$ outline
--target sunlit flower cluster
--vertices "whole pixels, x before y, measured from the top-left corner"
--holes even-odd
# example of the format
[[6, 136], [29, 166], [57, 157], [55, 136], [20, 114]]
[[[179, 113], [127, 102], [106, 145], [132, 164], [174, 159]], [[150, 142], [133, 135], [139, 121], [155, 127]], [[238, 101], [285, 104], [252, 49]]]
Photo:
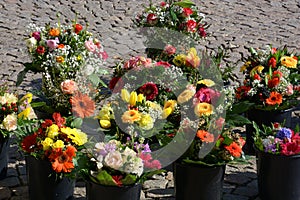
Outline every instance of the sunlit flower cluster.
[[87, 143], [87, 135], [79, 129], [69, 127], [66, 123], [67, 123], [66, 118], [61, 117], [60, 113], [53, 113], [53, 120], [49, 119], [44, 120], [39, 126], [37, 130], [33, 133], [29, 135], [23, 137], [20, 143], [22, 150], [27, 154], [33, 155], [39, 159], [43, 159], [51, 161], [52, 168], [55, 172], [60, 173], [69, 173], [73, 171], [76, 166], [75, 162], [76, 158], [76, 153], [83, 145]]
[[293, 106], [293, 99], [299, 97], [299, 91], [297, 90], [298, 82], [300, 76], [299, 71], [300, 71], [299, 56], [288, 51], [289, 50], [285, 47], [281, 49], [271, 48], [267, 50], [257, 50], [250, 48], [251, 55], [247, 58], [244, 64], [241, 68], [241, 72], [243, 72], [245, 78], [242, 85], [236, 89], [236, 97], [238, 101], [248, 101], [256, 104], [256, 107], [267, 109], [284, 109]]
[[152, 160], [151, 151], [148, 144], [140, 144], [136, 142], [132, 145], [129, 140], [124, 144], [117, 140], [111, 140], [107, 142], [99, 142], [95, 144], [93, 151], [91, 160], [95, 163], [96, 167], [91, 173], [93, 180], [100, 184], [109, 185], [115, 185], [120, 186], [125, 185], [129, 185], [134, 184], [142, 176], [146, 169], [156, 169], [156, 170], [161, 168], [160, 161], [153, 159]]

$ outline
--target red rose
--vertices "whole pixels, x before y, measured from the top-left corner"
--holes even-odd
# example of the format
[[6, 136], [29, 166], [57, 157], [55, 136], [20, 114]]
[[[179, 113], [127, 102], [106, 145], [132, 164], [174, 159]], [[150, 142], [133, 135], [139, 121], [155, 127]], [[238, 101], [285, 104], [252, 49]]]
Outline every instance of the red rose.
[[62, 117], [60, 113], [55, 112], [52, 116], [55, 122], [58, 127], [63, 127], [66, 122], [66, 119], [63, 117]]
[[45, 129], [46, 128], [52, 125], [53, 124], [52, 120], [48, 119], [46, 119], [43, 123], [42, 121], [41, 127]]
[[186, 24], [187, 31], [191, 32], [195, 32], [196, 30], [197, 24], [195, 20], [188, 20]]
[[259, 80], [260, 82], [261, 79], [259, 75], [258, 74], [254, 74], [253, 79], [255, 80]]
[[158, 21], [158, 20], [157, 16], [153, 13], [149, 13], [151, 14], [148, 14], [147, 19], [147, 23], [151, 25], [155, 25]]
[[45, 53], [45, 48], [42, 46], [38, 46], [36, 50], [37, 53], [41, 55]]
[[161, 2], [160, 5], [161, 7], [165, 7], [166, 6], [166, 2]]
[[193, 10], [190, 8], [183, 8], [183, 13], [182, 13], [184, 17], [188, 17], [189, 15], [193, 14]]
[[206, 31], [205, 31], [204, 27], [200, 27], [198, 30], [199, 35], [202, 37], [206, 37], [207, 35]]
[[280, 123], [276, 122], [273, 124], [274, 128], [276, 128], [276, 129], [280, 127]]
[[268, 66], [272, 66], [272, 68], [276, 68], [276, 58], [272, 57], [272, 59], [271, 57], [268, 63]]
[[83, 28], [80, 24], [75, 24], [74, 27], [74, 31], [77, 35]]

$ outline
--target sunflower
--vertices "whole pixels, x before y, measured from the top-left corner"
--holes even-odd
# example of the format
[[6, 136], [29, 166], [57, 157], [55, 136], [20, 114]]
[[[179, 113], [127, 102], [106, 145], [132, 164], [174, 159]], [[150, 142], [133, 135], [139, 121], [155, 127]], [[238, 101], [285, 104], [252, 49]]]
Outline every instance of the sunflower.
[[71, 97], [72, 112], [73, 112], [75, 116], [82, 118], [88, 117], [90, 116], [94, 113], [95, 107], [95, 103], [88, 95], [78, 92], [77, 94]]
[[276, 92], [271, 92], [269, 98], [266, 99], [266, 103], [269, 105], [277, 105], [275, 104], [280, 105], [282, 102], [282, 95], [280, 93]]
[[206, 143], [214, 142], [214, 135], [204, 130], [198, 130], [197, 133], [197, 137], [201, 139], [202, 142], [208, 142]]
[[195, 106], [194, 111], [197, 116], [200, 117], [204, 115], [208, 116], [212, 114], [213, 112], [213, 106], [211, 104], [203, 102], [204, 103], [199, 103]]
[[139, 121], [141, 118], [141, 114], [136, 110], [129, 110], [125, 112], [124, 113], [121, 118], [123, 122], [124, 123], [128, 123], [133, 124], [135, 122]]

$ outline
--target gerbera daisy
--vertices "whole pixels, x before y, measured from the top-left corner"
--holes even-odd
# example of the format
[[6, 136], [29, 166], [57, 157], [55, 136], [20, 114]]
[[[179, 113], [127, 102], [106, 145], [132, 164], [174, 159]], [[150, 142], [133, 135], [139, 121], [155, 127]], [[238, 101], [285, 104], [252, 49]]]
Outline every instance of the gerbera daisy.
[[25, 137], [21, 143], [21, 146], [23, 150], [29, 153], [34, 151], [35, 149], [36, 146], [37, 148], [37, 143], [36, 138], [37, 140], [37, 134], [32, 134], [34, 135], [29, 135]]
[[198, 130], [197, 133], [197, 137], [201, 139], [201, 141], [209, 143], [210, 142], [214, 142], [214, 135], [204, 130]]
[[276, 105], [276, 104], [280, 105], [282, 102], [282, 95], [280, 93], [276, 92], [271, 92], [269, 98], [266, 99], [266, 103], [269, 105]]
[[212, 114], [213, 112], [213, 106], [211, 104], [207, 103], [203, 102], [205, 103], [199, 103], [195, 106], [194, 111], [197, 116], [200, 117], [204, 115], [207, 115], [208, 116]]
[[195, 92], [195, 90], [186, 89], [188, 90], [184, 90], [177, 98], [178, 103], [180, 104], [184, 103], [188, 101], [194, 96]]
[[158, 94], [158, 90], [157, 85], [151, 82], [149, 82], [140, 87], [139, 91], [146, 96], [146, 100], [151, 100], [155, 99], [155, 98]]
[[76, 148], [72, 146], [68, 146], [66, 150], [64, 151], [63, 152], [61, 148], [57, 149], [56, 149], [50, 154], [49, 159], [53, 160], [52, 162], [52, 166], [53, 170], [59, 173], [62, 172], [71, 172], [74, 167], [74, 163], [72, 161], [73, 157], [75, 156]]
[[231, 155], [238, 158], [239, 157], [240, 157], [242, 152], [242, 148], [235, 142], [232, 142], [229, 146], [225, 146], [225, 149], [228, 150]]
[[78, 117], [83, 118], [91, 116], [94, 112], [95, 108], [95, 103], [88, 95], [78, 92], [77, 94], [71, 97], [72, 112]]
[[125, 123], [129, 123], [131, 124], [140, 120], [141, 118], [141, 114], [136, 110], [129, 110], [125, 112], [124, 113], [121, 118], [124, 124]]

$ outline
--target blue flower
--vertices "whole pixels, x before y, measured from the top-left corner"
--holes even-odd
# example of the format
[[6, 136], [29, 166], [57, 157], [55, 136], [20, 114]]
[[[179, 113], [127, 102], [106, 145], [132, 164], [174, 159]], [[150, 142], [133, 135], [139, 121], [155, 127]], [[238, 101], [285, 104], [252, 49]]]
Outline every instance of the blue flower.
[[276, 133], [276, 137], [282, 139], [282, 140], [286, 138], [289, 139], [291, 139], [292, 133], [291, 129], [287, 128], [282, 128]]

